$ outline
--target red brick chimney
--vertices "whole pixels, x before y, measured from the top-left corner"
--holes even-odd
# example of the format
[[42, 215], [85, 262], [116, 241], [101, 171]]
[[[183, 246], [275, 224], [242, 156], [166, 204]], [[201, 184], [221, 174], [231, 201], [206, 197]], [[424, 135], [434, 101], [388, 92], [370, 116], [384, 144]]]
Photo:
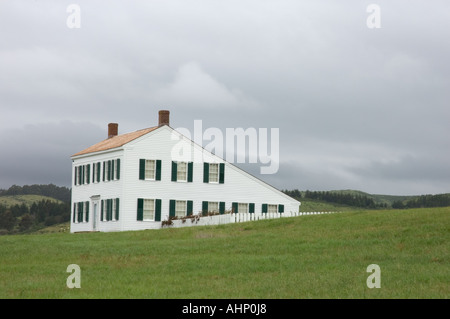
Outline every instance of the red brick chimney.
[[109, 123], [108, 126], [108, 138], [111, 138], [118, 135], [118, 123]]
[[159, 121], [158, 126], [169, 125], [169, 123], [170, 111], [166, 110], [160, 110], [159, 113]]

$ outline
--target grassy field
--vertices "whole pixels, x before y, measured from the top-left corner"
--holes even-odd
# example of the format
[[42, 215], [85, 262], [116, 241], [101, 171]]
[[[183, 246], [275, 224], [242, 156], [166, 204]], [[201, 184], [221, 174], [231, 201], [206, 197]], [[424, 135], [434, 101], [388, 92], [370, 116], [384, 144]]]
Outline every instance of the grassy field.
[[[356, 211], [329, 215], [317, 215], [214, 226], [112, 233], [86, 233], [80, 234], [58, 233], [4, 236], [0, 237], [0, 298], [236, 298], [450, 298], [449, 238], [450, 207], [429, 209]], [[81, 267], [81, 288], [69, 289], [65, 284], [70, 273], [65, 271], [70, 263]], [[366, 267], [374, 263], [380, 266], [381, 288], [368, 289]]]

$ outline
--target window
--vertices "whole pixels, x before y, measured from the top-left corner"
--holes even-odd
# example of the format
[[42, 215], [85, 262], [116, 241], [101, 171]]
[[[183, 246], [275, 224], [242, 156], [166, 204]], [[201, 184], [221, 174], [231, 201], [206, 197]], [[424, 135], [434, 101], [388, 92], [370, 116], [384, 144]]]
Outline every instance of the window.
[[97, 163], [94, 163], [93, 166], [93, 183], [98, 182], [96, 176], [97, 178]]
[[254, 213], [255, 211], [255, 204], [253, 203], [239, 203], [233, 202], [232, 205], [232, 212], [235, 213]]
[[209, 166], [209, 182], [212, 183], [218, 183], [219, 179], [219, 165], [216, 163], [210, 163]]
[[176, 201], [176, 205], [175, 214], [176, 217], [182, 217], [186, 216], [186, 201]]
[[109, 162], [110, 161], [104, 161], [103, 164], [103, 181], [108, 181], [109, 179], [108, 177], [110, 176], [109, 167], [110, 167]]
[[148, 199], [138, 198], [137, 201], [137, 220], [140, 221], [161, 221], [161, 199]]
[[173, 181], [177, 181], [192, 182], [193, 180], [193, 162], [182, 162], [172, 161], [172, 173], [171, 180]]
[[193, 214], [193, 201], [187, 200], [170, 200], [169, 211], [169, 216], [172, 217], [182, 217], [187, 216]]
[[161, 160], [141, 159], [139, 161], [139, 179], [142, 180], [153, 180], [160, 181], [161, 179]]
[[270, 213], [276, 213], [278, 212], [278, 208], [277, 205], [273, 205], [269, 204], [267, 206], [267, 212]]
[[225, 212], [225, 202], [217, 202], [203, 201], [202, 204], [202, 213], [203, 215], [207, 215], [209, 213], [217, 213], [224, 214]]
[[187, 163], [185, 162], [178, 162], [177, 169], [177, 181], [186, 181], [187, 179]]
[[84, 173], [84, 182], [85, 184], [89, 184], [90, 182], [90, 166], [91, 166], [89, 163], [88, 165], [84, 165], [84, 167], [83, 167], [85, 172]]
[[89, 222], [89, 204], [91, 204], [87, 201], [85, 202], [80, 202], [74, 203], [73, 212], [72, 222], [75, 223]]
[[145, 163], [145, 179], [149, 179], [154, 180], [155, 178], [156, 167], [155, 162], [154, 160], [146, 160]]
[[119, 202], [119, 198], [114, 198], [116, 199], [106, 199], [101, 201], [101, 205], [100, 218], [101, 221], [118, 221], [119, 219], [119, 211], [120, 207]]
[[96, 162], [98, 163], [93, 163], [92, 166], [93, 173], [92, 178], [93, 183], [97, 183], [100, 182], [100, 176], [101, 166], [101, 162]]
[[248, 204], [246, 203], [238, 203], [238, 212], [241, 213], [247, 213], [248, 211]]
[[154, 220], [155, 206], [155, 201], [152, 199], [144, 199], [143, 208], [143, 219], [144, 221], [149, 220], [147, 221], [152, 221]]
[[208, 202], [208, 212], [215, 213], [219, 213], [219, 203], [217, 202]]
[[262, 204], [262, 213], [282, 213], [284, 212], [284, 205], [280, 204], [279, 205], [273, 204]]
[[204, 169], [203, 182], [206, 183], [217, 183], [221, 184], [224, 183], [225, 168], [225, 164], [223, 163], [206, 163], [205, 161], [204, 165]]
[[83, 165], [77, 166], [75, 167], [74, 176], [74, 185], [80, 185], [89, 184], [90, 182], [90, 164], [86, 164], [88, 165]]

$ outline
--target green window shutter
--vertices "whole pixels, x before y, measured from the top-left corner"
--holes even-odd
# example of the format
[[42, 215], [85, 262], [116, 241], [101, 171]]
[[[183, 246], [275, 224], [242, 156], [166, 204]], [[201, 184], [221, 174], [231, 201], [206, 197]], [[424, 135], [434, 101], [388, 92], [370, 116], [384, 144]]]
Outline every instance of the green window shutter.
[[111, 160], [110, 163], [111, 163], [110, 167], [111, 173], [110, 172], [111, 180], [115, 180], [114, 171], [115, 173], [114, 167], [115, 169], [115, 160]]
[[120, 180], [120, 159], [117, 159], [116, 162], [116, 179], [119, 180]]
[[187, 202], [187, 216], [192, 215], [193, 213], [193, 201], [189, 200]]
[[112, 170], [111, 171], [112, 166], [111, 162], [113, 161], [109, 160], [108, 161], [108, 168], [107, 175], [107, 179], [109, 182], [112, 178], [111, 174]]
[[112, 216], [113, 210], [112, 212], [113, 204], [113, 199], [109, 199], [109, 219], [107, 220], [111, 221], [112, 220]]
[[177, 163], [176, 161], [172, 161], [172, 172], [171, 181], [177, 181]]
[[89, 201], [86, 201], [86, 222], [89, 222], [89, 207], [90, 209]]
[[87, 184], [90, 184], [90, 169], [91, 165], [89, 163], [87, 166]]
[[101, 200], [101, 206], [100, 217], [100, 221], [103, 221], [104, 219], [104, 200]]
[[222, 184], [224, 183], [225, 166], [225, 164], [224, 163], [220, 163], [219, 166], [219, 183], [223, 183]]
[[137, 201], [137, 219], [138, 221], [142, 221], [143, 219], [143, 202], [144, 200], [142, 198], [138, 198]]
[[105, 181], [105, 163], [107, 162], [103, 161], [103, 176], [102, 180]]
[[156, 199], [155, 204], [155, 221], [161, 221], [161, 199]]
[[268, 209], [268, 205], [266, 204], [262, 204], [262, 213], [267, 213]]
[[176, 201], [174, 200], [170, 200], [169, 211], [169, 216], [171, 217], [175, 217], [175, 207]]
[[193, 162], [189, 162], [188, 165], [188, 171], [187, 182], [192, 182], [193, 180]]
[[155, 180], [160, 181], [161, 179], [161, 168], [162, 164], [161, 160], [156, 160], [156, 167]]
[[220, 202], [219, 205], [219, 212], [220, 214], [224, 214], [225, 212], [225, 202]]
[[237, 202], [233, 202], [232, 205], [232, 212], [234, 213], [238, 213], [238, 204]]
[[84, 203], [83, 202], [79, 202], [78, 205], [78, 222], [82, 222], [83, 220], [83, 207]]
[[279, 213], [284, 213], [284, 205], [280, 204], [279, 206], [278, 204], [278, 209]]
[[76, 203], [74, 203], [73, 208], [72, 222], [75, 223], [76, 219], [76, 207], [77, 207]]
[[145, 159], [140, 159], [139, 162], [139, 178], [140, 180], [144, 180], [145, 178]]
[[119, 198], [116, 198], [116, 207], [115, 216], [115, 220], [119, 220], [119, 211], [120, 203]]
[[209, 163], [206, 163], [205, 161], [204, 165], [204, 169], [203, 182], [205, 183], [209, 183]]
[[249, 213], [254, 213], [255, 211], [255, 204], [253, 203], [249, 203]]
[[74, 172], [74, 184], [76, 187], [77, 183], [77, 168], [75, 165]]
[[108, 198], [106, 201], [106, 213], [105, 220], [107, 221], [111, 220], [109, 219], [110, 207], [110, 201]]
[[78, 166], [78, 185], [82, 185], [83, 184], [82, 177], [82, 166]]
[[97, 182], [100, 182], [100, 177], [101, 173], [100, 175], [101, 166], [101, 162], [98, 162], [97, 165]]
[[206, 201], [202, 201], [202, 215], [207, 215], [208, 211], [208, 202]]

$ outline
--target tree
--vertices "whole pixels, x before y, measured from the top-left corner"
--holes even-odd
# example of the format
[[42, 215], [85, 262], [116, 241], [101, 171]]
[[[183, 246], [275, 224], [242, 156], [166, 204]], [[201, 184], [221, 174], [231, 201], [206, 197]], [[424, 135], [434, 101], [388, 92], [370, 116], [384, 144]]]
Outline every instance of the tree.
[[26, 213], [28, 214], [23, 215], [19, 223], [19, 230], [21, 231], [25, 231], [29, 229], [32, 226], [33, 222], [33, 218], [30, 214]]
[[0, 229], [6, 229], [9, 231], [11, 231], [14, 227], [16, 223], [16, 218], [15, 218], [10, 210], [7, 210], [1, 214], [0, 215]]

